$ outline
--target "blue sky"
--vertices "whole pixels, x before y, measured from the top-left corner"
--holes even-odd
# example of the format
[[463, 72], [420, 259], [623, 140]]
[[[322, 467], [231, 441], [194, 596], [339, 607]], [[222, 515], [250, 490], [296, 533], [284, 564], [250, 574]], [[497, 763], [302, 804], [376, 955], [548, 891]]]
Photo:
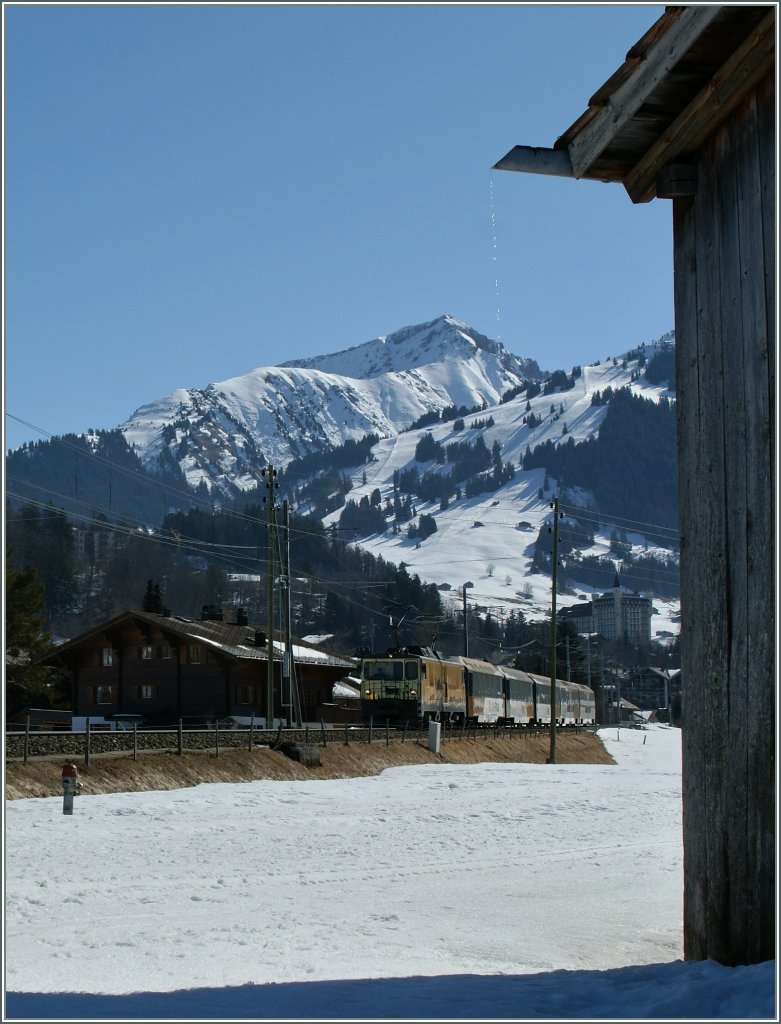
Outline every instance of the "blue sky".
[[[662, 201], [634, 207], [621, 186], [500, 172], [490, 167], [515, 144], [549, 146], [585, 110], [589, 98], [622, 62], [627, 50], [664, 11], [661, 5], [586, 4], [346, 5], [43, 5], [6, 3], [3, 8], [5, 49], [5, 411], [53, 434], [119, 425], [140, 405], [182, 387], [202, 387], [261, 366], [344, 348], [448, 312], [549, 370], [590, 362], [659, 336], [673, 327], [671, 203]], [[6, 448], [42, 434], [6, 417]]]

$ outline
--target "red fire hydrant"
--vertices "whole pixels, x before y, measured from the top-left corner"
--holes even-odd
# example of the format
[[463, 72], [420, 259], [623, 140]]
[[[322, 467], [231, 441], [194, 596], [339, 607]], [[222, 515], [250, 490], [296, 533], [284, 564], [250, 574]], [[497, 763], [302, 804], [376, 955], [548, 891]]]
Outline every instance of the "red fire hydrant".
[[75, 795], [79, 795], [82, 788], [82, 784], [78, 778], [78, 769], [74, 762], [68, 762], [63, 766], [61, 780], [64, 798], [63, 805], [63, 814], [73, 814], [73, 799]]

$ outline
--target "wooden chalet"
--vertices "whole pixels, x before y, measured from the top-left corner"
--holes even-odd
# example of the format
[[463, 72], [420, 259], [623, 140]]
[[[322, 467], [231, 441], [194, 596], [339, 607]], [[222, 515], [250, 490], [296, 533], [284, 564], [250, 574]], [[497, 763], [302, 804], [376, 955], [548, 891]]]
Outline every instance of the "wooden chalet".
[[776, 5], [670, 6], [628, 53], [624, 62], [590, 100], [586, 111], [548, 149], [516, 145], [495, 168], [619, 183], [635, 203], [671, 198], [673, 224], [681, 575], [683, 716], [684, 957], [736, 965], [774, 959], [776, 948], [775, 893], [775, 572], [776, 116]]
[[[41, 663], [60, 668], [70, 677], [73, 690], [73, 715], [110, 719], [137, 719], [148, 725], [175, 725], [179, 718], [191, 725], [227, 718], [265, 721], [270, 640], [252, 626], [208, 619], [195, 619], [136, 611], [128, 611], [62, 644]], [[331, 704], [333, 684], [354, 669], [354, 661], [328, 655], [312, 647], [293, 642], [293, 654], [304, 721], [317, 722], [323, 716], [320, 709]], [[274, 719], [290, 720], [289, 684], [282, 672], [284, 645], [276, 639], [273, 645]]]

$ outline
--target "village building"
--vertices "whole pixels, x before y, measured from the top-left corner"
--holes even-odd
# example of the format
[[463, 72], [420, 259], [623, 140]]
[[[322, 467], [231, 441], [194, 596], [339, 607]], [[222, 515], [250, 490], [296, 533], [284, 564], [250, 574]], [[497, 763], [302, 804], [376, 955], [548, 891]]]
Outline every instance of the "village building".
[[651, 624], [652, 602], [649, 597], [626, 591], [621, 586], [618, 573], [616, 573], [612, 591], [592, 600], [593, 618], [593, 631], [600, 634], [606, 639], [638, 642], [651, 641]]
[[628, 672], [622, 681], [622, 693], [640, 709], [657, 712], [659, 720], [669, 720], [659, 713], [663, 708], [668, 714], [673, 700], [681, 698], [681, 673], [679, 669], [669, 670], [649, 666]]
[[606, 639], [636, 642], [651, 641], [651, 617], [653, 609], [651, 598], [622, 588], [618, 573], [616, 573], [612, 590], [594, 598], [589, 602], [583, 602], [561, 610], [558, 615], [559, 621], [569, 621], [578, 633], [586, 634], [597, 633]]
[[[40, 663], [59, 668], [68, 676], [72, 687], [72, 713], [74, 718], [89, 717], [110, 720], [125, 719], [147, 725], [197, 724], [229, 718], [265, 723], [267, 713], [268, 657], [272, 658], [274, 722], [293, 723], [294, 707], [284, 643], [249, 625], [241, 613], [229, 623], [207, 606], [199, 619], [140, 611], [127, 611], [61, 644]], [[300, 643], [292, 643], [292, 651], [302, 722], [333, 721], [333, 685], [354, 670], [355, 662]]]

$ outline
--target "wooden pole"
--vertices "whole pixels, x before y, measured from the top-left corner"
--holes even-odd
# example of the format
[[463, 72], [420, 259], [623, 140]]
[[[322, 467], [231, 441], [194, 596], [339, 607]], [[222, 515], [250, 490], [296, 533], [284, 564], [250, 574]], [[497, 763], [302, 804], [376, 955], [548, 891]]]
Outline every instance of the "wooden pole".
[[273, 621], [274, 605], [273, 601], [274, 545], [274, 479], [276, 472], [271, 464], [267, 471], [267, 478], [266, 485], [268, 492], [266, 500], [267, 504], [267, 615], [268, 631], [267, 664], [266, 725], [267, 729], [272, 729], [274, 720], [273, 681]]
[[552, 639], [551, 644], [551, 667], [550, 671], [551, 689], [550, 754], [548, 760], [549, 764], [556, 764], [556, 719], [557, 715], [556, 696], [556, 680], [557, 676], [556, 659], [557, 636], [556, 603], [558, 552], [558, 523], [560, 515], [558, 507], [558, 497], [554, 497], [551, 506], [553, 510], [553, 518], [552, 533], [553, 537], [552, 552], [552, 583], [551, 616]]

